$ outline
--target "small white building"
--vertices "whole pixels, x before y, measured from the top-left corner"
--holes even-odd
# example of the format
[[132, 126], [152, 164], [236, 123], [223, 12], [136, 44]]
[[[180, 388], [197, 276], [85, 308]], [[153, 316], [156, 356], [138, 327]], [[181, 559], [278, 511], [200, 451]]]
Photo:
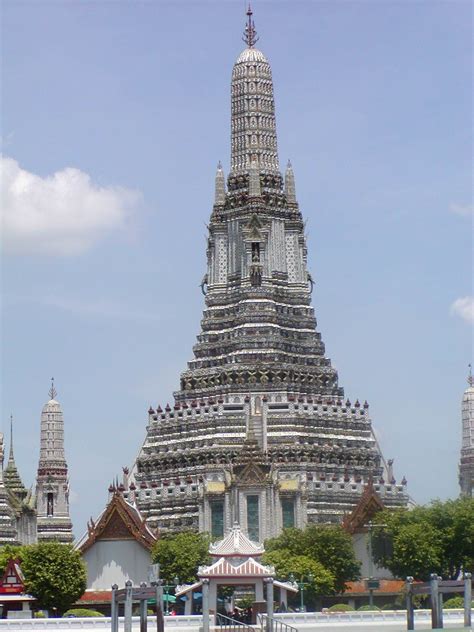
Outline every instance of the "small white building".
[[88, 530], [76, 544], [75, 548], [81, 552], [87, 567], [87, 590], [79, 602], [83, 605], [98, 606], [110, 603], [111, 587], [114, 583], [122, 588], [129, 579], [134, 586], [139, 586], [141, 582], [147, 581], [151, 559], [151, 549], [157, 538], [147, 525], [136, 506], [123, 498], [120, 488], [112, 488], [108, 505], [96, 521], [91, 520], [88, 524]]

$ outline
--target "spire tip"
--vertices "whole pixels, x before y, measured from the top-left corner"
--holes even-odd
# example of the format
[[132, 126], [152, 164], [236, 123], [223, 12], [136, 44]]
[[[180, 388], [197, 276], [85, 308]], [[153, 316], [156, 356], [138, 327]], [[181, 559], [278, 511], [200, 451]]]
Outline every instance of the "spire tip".
[[247, 13], [248, 19], [245, 29], [243, 37], [243, 41], [247, 44], [248, 48], [252, 48], [258, 40], [259, 38], [255, 29], [255, 25], [252, 19], [253, 13], [249, 3]]
[[51, 400], [55, 399], [57, 392], [54, 385], [54, 377], [52, 377], [51, 380], [51, 387], [49, 391], [49, 395]]

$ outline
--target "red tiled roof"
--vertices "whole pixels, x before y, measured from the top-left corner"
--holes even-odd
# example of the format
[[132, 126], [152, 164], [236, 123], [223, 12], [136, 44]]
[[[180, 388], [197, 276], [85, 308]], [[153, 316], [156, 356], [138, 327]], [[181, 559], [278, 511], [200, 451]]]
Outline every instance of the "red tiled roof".
[[113, 496], [106, 508], [95, 524], [92, 520], [88, 526], [88, 530], [87, 537], [80, 541], [78, 545], [79, 552], [83, 553], [89, 549], [97, 540], [104, 539], [134, 539], [150, 551], [157, 538], [150, 530], [137, 508], [125, 500], [120, 492], [116, 492]]
[[[374, 594], [399, 594], [406, 583], [402, 580], [392, 580], [380, 579], [380, 588], [373, 590]], [[345, 594], [355, 595], [356, 594], [367, 594], [368, 592], [367, 585], [365, 580], [354, 582], [349, 582], [346, 584], [347, 588]]]
[[350, 534], [358, 533], [367, 531], [366, 523], [371, 520], [376, 513], [384, 509], [383, 503], [380, 497], [375, 490], [373, 484], [373, 480], [371, 477], [357, 504], [351, 513], [344, 516], [342, 523], [343, 528]]
[[111, 600], [112, 590], [99, 591], [87, 590], [76, 603], [109, 603]]

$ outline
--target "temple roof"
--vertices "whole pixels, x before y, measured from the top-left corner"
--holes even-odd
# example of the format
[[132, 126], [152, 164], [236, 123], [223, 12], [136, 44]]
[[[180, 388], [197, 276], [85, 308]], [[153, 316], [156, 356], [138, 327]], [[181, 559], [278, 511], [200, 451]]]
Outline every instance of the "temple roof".
[[226, 558], [222, 557], [210, 566], [201, 566], [198, 570], [198, 578], [221, 577], [225, 578], [232, 577], [252, 578], [255, 577], [273, 577], [275, 574], [273, 566], [264, 566], [255, 560], [250, 558], [238, 565], [234, 566]]
[[241, 531], [240, 525], [236, 524], [227, 535], [222, 540], [210, 545], [209, 552], [213, 557], [222, 557], [237, 556], [248, 557], [259, 556], [263, 554], [265, 550], [263, 545], [252, 541]]
[[385, 508], [383, 503], [380, 497], [374, 489], [372, 477], [368, 483], [357, 504], [351, 513], [344, 516], [342, 523], [343, 528], [351, 534], [363, 532], [367, 531], [367, 522], [372, 519], [374, 515]]
[[146, 549], [151, 549], [157, 538], [152, 532], [146, 524], [145, 520], [135, 506], [124, 499], [121, 493], [116, 491], [106, 508], [98, 518], [96, 522], [91, 519], [89, 523], [87, 532], [75, 546], [82, 553], [86, 552], [97, 540], [129, 540], [134, 539]]

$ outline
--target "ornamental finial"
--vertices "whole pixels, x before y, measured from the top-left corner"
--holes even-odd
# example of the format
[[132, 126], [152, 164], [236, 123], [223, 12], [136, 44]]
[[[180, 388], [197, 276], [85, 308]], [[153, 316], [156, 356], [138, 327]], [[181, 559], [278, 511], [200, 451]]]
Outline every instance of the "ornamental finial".
[[10, 417], [10, 445], [9, 460], [14, 460], [13, 447], [13, 414], [11, 414]]
[[51, 380], [51, 387], [49, 391], [49, 395], [51, 400], [55, 399], [57, 392], [54, 386], [54, 377], [52, 377]]
[[250, 4], [249, 4], [247, 12], [248, 20], [245, 29], [244, 34], [242, 39], [246, 43], [249, 48], [252, 48], [259, 39], [256, 32], [254, 22], [252, 18], [253, 13]]
[[470, 362], [468, 366], [469, 368], [469, 374], [467, 380], [470, 387], [473, 387], [474, 385], [474, 377], [472, 373], [472, 366]]

